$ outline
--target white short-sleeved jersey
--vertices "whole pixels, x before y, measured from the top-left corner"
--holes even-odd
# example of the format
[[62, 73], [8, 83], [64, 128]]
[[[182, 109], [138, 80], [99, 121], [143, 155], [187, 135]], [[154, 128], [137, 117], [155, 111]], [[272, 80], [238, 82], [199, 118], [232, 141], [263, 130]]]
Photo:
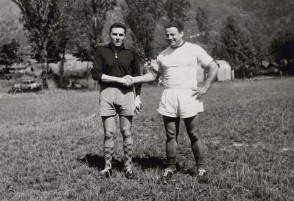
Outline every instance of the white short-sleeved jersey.
[[169, 47], [160, 53], [157, 58], [156, 65], [153, 66], [154, 70], [155, 70], [161, 74], [163, 78], [163, 85], [167, 88], [175, 88], [173, 89], [186, 88], [190, 89], [193, 88], [197, 88], [197, 68], [201, 65], [205, 67], [214, 60], [210, 57], [204, 49], [198, 45], [187, 42], [186, 41], [183, 45], [177, 48], [173, 48]]

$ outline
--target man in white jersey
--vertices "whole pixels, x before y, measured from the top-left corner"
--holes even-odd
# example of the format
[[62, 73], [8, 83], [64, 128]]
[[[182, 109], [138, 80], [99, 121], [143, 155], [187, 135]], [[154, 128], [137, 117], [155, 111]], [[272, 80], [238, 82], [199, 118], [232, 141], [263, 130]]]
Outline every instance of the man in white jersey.
[[[165, 87], [159, 105], [158, 112], [163, 115], [163, 119], [167, 138], [166, 143], [167, 167], [164, 171], [161, 182], [166, 183], [176, 171], [176, 163], [177, 139], [179, 132], [180, 118], [183, 118], [191, 143], [191, 147], [196, 161], [197, 175], [201, 177], [206, 175], [206, 171], [204, 166], [203, 145], [199, 137], [199, 113], [204, 111], [203, 104], [200, 97], [206, 93], [214, 81], [218, 71], [218, 65], [214, 62], [213, 58], [208, 55], [204, 49], [197, 45], [183, 41], [183, 27], [182, 23], [175, 21], [166, 26], [165, 29], [166, 39], [169, 44], [169, 47], [160, 53], [157, 58], [156, 63], [150, 72], [142, 76], [135, 77], [127, 76], [125, 77], [131, 80], [133, 84], [152, 81], [161, 75], [163, 79], [163, 84]], [[203, 87], [197, 87], [197, 69], [200, 65], [208, 70], [208, 75]]]

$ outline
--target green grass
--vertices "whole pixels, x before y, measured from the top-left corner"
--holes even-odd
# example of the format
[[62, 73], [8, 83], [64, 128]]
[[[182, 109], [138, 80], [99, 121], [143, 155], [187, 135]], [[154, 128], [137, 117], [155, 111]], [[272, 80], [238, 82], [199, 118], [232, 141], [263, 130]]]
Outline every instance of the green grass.
[[114, 177], [109, 179], [99, 177], [99, 172], [103, 167], [103, 130], [98, 111], [98, 92], [50, 91], [38, 94], [0, 95], [0, 200], [14, 201], [27, 200], [117, 200], [225, 200], [262, 200], [267, 201], [294, 200], [294, 109], [293, 78], [257, 81], [252, 83], [244, 82], [230, 82], [216, 83], [204, 99], [206, 112], [201, 115], [201, 136], [205, 144], [207, 168], [209, 172], [209, 181], [202, 181], [186, 173], [195, 166], [190, 146], [183, 122], [181, 122], [178, 156], [180, 171], [169, 185], [160, 185], [157, 181], [161, 174], [164, 167], [165, 153], [165, 134], [161, 117], [156, 110], [163, 87], [143, 87], [142, 93], [144, 112], [134, 118], [133, 134], [135, 141], [135, 147], [134, 164], [139, 178], [131, 180], [124, 178], [122, 171], [122, 137], [118, 132], [115, 138], [116, 144], [114, 158]]

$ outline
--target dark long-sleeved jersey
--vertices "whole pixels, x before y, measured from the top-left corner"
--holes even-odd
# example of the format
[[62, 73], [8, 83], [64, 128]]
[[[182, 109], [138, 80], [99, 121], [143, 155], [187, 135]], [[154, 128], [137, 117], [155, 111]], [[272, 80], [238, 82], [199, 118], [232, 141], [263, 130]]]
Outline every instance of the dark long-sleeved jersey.
[[93, 54], [93, 60], [92, 79], [99, 81], [100, 84], [104, 86], [118, 87], [122, 87], [122, 85], [118, 83], [107, 83], [101, 81], [102, 74], [118, 77], [123, 77], [126, 75], [137, 76], [141, 75], [140, 66], [137, 56], [134, 50], [132, 50], [123, 46], [120, 49], [116, 50], [112, 48], [111, 44], [107, 44], [109, 45], [97, 47]]

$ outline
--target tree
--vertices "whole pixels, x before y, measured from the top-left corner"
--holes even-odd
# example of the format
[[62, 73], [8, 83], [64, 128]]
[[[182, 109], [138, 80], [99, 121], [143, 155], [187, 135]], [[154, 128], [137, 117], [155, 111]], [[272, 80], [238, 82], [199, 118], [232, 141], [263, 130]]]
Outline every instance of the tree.
[[199, 36], [200, 41], [204, 43], [207, 42], [209, 34], [208, 15], [208, 11], [205, 9], [201, 7], [198, 7], [196, 13], [196, 20], [199, 32]]
[[77, 41], [80, 31], [79, 27], [76, 26], [79, 19], [79, 17], [75, 15], [75, 7], [78, 1], [79, 0], [58, 0], [59, 18], [59, 22], [56, 28], [55, 33], [49, 42], [47, 47], [48, 55], [48, 59], [52, 62], [56, 62], [60, 61], [59, 70], [60, 74], [59, 81], [59, 86], [63, 86], [64, 69], [65, 55], [68, 49], [73, 49]]
[[[102, 43], [102, 33], [106, 19], [106, 15], [109, 10], [113, 9], [116, 4], [116, 0], [58, 0], [58, 7], [60, 15], [59, 22], [53, 38], [54, 42], [52, 43], [51, 48], [52, 53], [57, 53], [58, 57], [54, 54], [52, 55], [55, 61], [60, 61], [59, 69], [60, 75], [59, 83], [61, 87], [63, 84], [63, 79], [64, 69], [65, 55], [67, 51], [76, 52], [73, 54], [82, 61], [90, 61], [90, 54], [94, 48]], [[88, 70], [88, 66], [87, 64], [87, 72]]]
[[80, 61], [87, 62], [87, 68], [85, 74], [84, 72], [84, 77], [88, 78], [87, 79], [87, 85], [89, 85], [89, 79], [91, 75], [91, 68], [89, 66], [89, 62], [92, 61], [92, 55], [91, 57], [92, 52], [91, 50], [84, 48], [80, 46], [78, 46], [76, 51], [73, 55], [78, 58], [79, 58]]
[[79, 58], [80, 61], [86, 61], [88, 62], [92, 60], [91, 53], [89, 50], [90, 49], [86, 49], [80, 46], [78, 46], [76, 51], [73, 55], [78, 58]]
[[187, 0], [167, 0], [165, 3], [164, 7], [167, 15], [170, 21], [180, 20], [181, 21], [186, 21], [189, 19], [188, 12], [187, 12], [191, 6], [190, 2]]
[[237, 19], [233, 16], [229, 16], [225, 25], [223, 29], [221, 30], [220, 35], [218, 42], [214, 48], [213, 53], [215, 55], [219, 58], [226, 59], [231, 65], [234, 70], [236, 70], [236, 76], [244, 76], [250, 71], [255, 70], [251, 68], [257, 67], [260, 61], [260, 57], [259, 44], [253, 42], [257, 40], [254, 37], [254, 32], [253, 34], [244, 26], [238, 23]]
[[117, 4], [117, 0], [86, 0], [82, 1], [77, 1], [72, 5], [71, 16], [74, 20], [74, 25], [72, 26], [76, 30], [73, 30], [75, 37], [74, 43], [76, 48], [73, 55], [81, 61], [87, 61], [87, 69], [85, 75], [87, 78], [87, 82], [90, 75], [89, 61], [92, 61], [91, 55], [93, 51], [97, 46], [101, 44], [103, 40], [102, 38], [102, 34], [106, 20], [107, 12], [113, 9]]
[[287, 74], [294, 74], [294, 46], [294, 30], [293, 26], [285, 30], [278, 32], [274, 37], [270, 43], [269, 47], [269, 51], [271, 54], [274, 61], [279, 65], [280, 69], [279, 68], [281, 74], [282, 71], [286, 73]]
[[117, 4], [117, 0], [86, 0], [82, 1], [77, 1], [74, 7], [74, 18], [76, 21], [75, 27], [77, 28], [77, 33], [79, 36], [79, 41], [78, 45], [88, 49], [93, 49], [102, 43], [102, 33], [106, 20], [107, 12], [113, 9]]
[[41, 63], [43, 72], [42, 75], [43, 83], [43, 87], [48, 90], [48, 85], [47, 76], [49, 68], [48, 67], [47, 57], [48, 57], [47, 49], [48, 43], [54, 33], [54, 31], [59, 21], [59, 12], [57, 1], [59, 0], [11, 0], [19, 7], [21, 11], [23, 24], [26, 31], [27, 36], [32, 46], [34, 53], [36, 56], [37, 61]]
[[270, 51], [271, 53], [274, 57], [276, 61], [276, 62], [280, 62], [281, 60], [286, 59], [289, 63], [289, 60], [294, 59], [294, 30], [292, 27], [292, 30], [290, 29], [278, 32], [271, 42], [270, 47]]
[[20, 47], [19, 42], [14, 39], [10, 42], [10, 43], [2, 45], [1, 49], [0, 50], [0, 64], [5, 65], [6, 70], [8, 67], [9, 66], [13, 64], [14, 63], [23, 61], [22, 60], [22, 59], [18, 52]]
[[208, 30], [208, 11], [205, 9], [201, 7], [198, 7], [196, 13], [196, 20], [198, 28], [201, 33], [209, 31]]
[[127, 8], [122, 10], [126, 10], [124, 13], [124, 17], [125, 21], [132, 31], [132, 37], [134, 44], [134, 46], [139, 55], [139, 59], [143, 62], [145, 58], [150, 59], [152, 58], [154, 49], [152, 45], [154, 38], [154, 31], [157, 23], [160, 18], [163, 14], [163, 3], [158, 0], [126, 0]]

